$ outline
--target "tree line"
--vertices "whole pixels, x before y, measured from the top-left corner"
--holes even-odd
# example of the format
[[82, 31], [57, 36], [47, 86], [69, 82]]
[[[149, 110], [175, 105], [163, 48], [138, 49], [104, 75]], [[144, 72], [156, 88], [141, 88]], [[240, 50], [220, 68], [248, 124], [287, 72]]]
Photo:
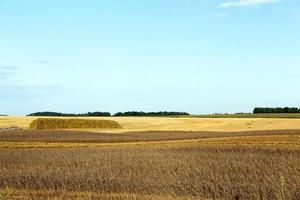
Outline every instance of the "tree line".
[[113, 115], [114, 116], [169, 116], [186, 115], [190, 115], [189, 113], [185, 112], [169, 112], [165, 111], [161, 112], [140, 112], [134, 111], [131, 111], [127, 112], [119, 112]]
[[254, 108], [253, 112], [254, 114], [265, 113], [300, 113], [300, 108], [294, 107], [274, 107], [276, 108], [268, 107], [257, 107], [255, 108]]
[[67, 117], [79, 117], [106, 116], [106, 117], [113, 116], [119, 117], [120, 116], [169, 116], [186, 115], [190, 115], [189, 113], [185, 112], [169, 112], [165, 111], [155, 112], [149, 112], [129, 111], [127, 112], [119, 112], [113, 115], [111, 113], [107, 112], [91, 112], [80, 114], [69, 113], [51, 112], [38, 112], [29, 114], [26, 116], [48, 116]]
[[26, 116], [53, 116], [70, 117], [80, 117], [97, 116], [110, 116], [112, 115], [108, 112], [91, 112], [79, 114], [69, 113], [52, 112], [35, 112], [37, 113], [32, 113]]

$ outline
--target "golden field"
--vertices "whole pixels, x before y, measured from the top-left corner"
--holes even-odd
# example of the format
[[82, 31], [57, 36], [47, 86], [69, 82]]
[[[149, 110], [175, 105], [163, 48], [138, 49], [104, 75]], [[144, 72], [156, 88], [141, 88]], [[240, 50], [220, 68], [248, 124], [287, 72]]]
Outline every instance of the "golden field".
[[[248, 131], [265, 130], [296, 129], [300, 129], [300, 119], [283, 119], [261, 118], [191, 118], [185, 117], [187, 118], [150, 117], [86, 117], [82, 119], [97, 119], [112, 120], [117, 122], [121, 125], [122, 129], [117, 130], [113, 130], [113, 132], [147, 131], [151, 130], [158, 131], [158, 130], [165, 131], [227, 131]], [[34, 120], [42, 117], [0, 117], [0, 127], [17, 126], [25, 129], [29, 128], [30, 123]], [[107, 132], [111, 132], [111, 129], [93, 129], [93, 131]]]
[[[277, 144], [266, 147], [264, 141], [269, 140], [276, 141], [282, 139], [287, 142], [292, 141], [287, 137], [275, 137], [254, 136], [253, 140], [242, 136], [238, 138], [216, 139], [207, 139], [191, 141], [155, 142], [106, 144], [62, 143], [57, 147], [58, 143], [33, 143], [29, 146], [19, 147], [23, 143], [15, 142], [16, 147], [0, 148], [0, 192], [2, 199], [148, 199], [254, 199], [300, 199], [300, 192], [300, 156], [299, 141], [292, 146]], [[251, 145], [251, 144], [262, 141], [260, 145]]]
[[110, 134], [106, 133], [79, 131], [51, 130], [22, 130], [0, 131], [0, 199], [26, 200], [35, 199], [136, 199], [176, 199], [180, 200], [197, 199], [222, 199], [226, 200], [235, 199], [273, 199], [277, 200], [288, 199], [300, 199], [300, 130], [286, 130], [223, 132], [195, 132], [153, 131]]
[[218, 200], [245, 199], [254, 200], [259, 199], [292, 200], [300, 199], [300, 120], [294, 119], [216, 119], [182, 118], [134, 117], [115, 117], [105, 118], [91, 117], [87, 119], [107, 119], [117, 121], [123, 129], [94, 129], [66, 130], [40, 130], [30, 129], [29, 124], [38, 117], [0, 117], [0, 127], [18, 126], [24, 130], [0, 130], [0, 200], [24, 200], [39, 199], [58, 200], [67, 199], [86, 200], [102, 199], [113, 200], [118, 199], [191, 200], [189, 199], [205, 200], [214, 199]]
[[298, 149], [300, 146], [300, 135], [260, 135], [254, 136], [224, 137], [191, 139], [169, 140], [154, 141], [116, 142], [75, 142], [77, 141], [71, 142], [62, 141], [60, 142], [38, 141], [0, 141], [0, 149], [13, 148], [23, 149], [28, 148], [65, 148], [88, 147], [127, 147], [144, 146], [149, 148], [162, 145], [167, 146], [174, 146], [178, 147], [187, 145], [191, 147], [193, 146], [212, 147], [230, 147], [234, 146], [249, 147], [278, 148]]

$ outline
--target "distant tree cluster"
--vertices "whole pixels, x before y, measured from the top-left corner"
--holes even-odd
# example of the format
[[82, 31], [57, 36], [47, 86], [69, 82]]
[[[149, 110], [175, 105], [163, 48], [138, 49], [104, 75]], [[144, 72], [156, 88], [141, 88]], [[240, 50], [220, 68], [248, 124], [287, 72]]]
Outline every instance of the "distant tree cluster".
[[215, 116], [222, 115], [228, 115], [228, 113], [213, 113], [209, 115], [217, 115]]
[[112, 115], [108, 112], [91, 112], [80, 114], [65, 113], [53, 112], [35, 112], [37, 113], [32, 113], [26, 116], [54, 116], [71, 117], [80, 117], [97, 116], [110, 116]]
[[[67, 117], [77, 117], [102, 116], [113, 116], [108, 112], [90, 112], [82, 114], [73, 114], [54, 112], [35, 112], [37, 113], [32, 113], [26, 116], [48, 116]], [[161, 112], [144, 112], [134, 111], [131, 111], [127, 112], [119, 112], [113, 115], [114, 116], [171, 116], [186, 115], [190, 115], [189, 113], [185, 112], [169, 112], [165, 111]]]
[[171, 116], [186, 115], [190, 115], [189, 113], [185, 112], [169, 112], [165, 111], [157, 112], [144, 112], [134, 111], [131, 111], [127, 112], [119, 112], [113, 115], [114, 116]]
[[253, 111], [254, 114], [265, 113], [300, 113], [300, 108], [292, 107], [278, 107], [274, 108], [268, 107], [256, 107]]

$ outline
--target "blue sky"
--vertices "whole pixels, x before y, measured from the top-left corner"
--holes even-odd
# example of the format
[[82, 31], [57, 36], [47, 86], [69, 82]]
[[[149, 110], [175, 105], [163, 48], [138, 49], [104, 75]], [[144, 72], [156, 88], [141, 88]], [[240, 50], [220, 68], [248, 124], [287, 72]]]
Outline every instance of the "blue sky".
[[254, 106], [300, 106], [300, 53], [300, 2], [295, 0], [84, 0], [0, 0], [0, 113], [15, 115], [23, 115], [31, 112], [42, 111], [77, 112], [98, 111], [107, 111], [112, 112], [132, 110], [155, 111], [163, 110], [186, 111], [191, 113], [238, 112], [251, 112]]

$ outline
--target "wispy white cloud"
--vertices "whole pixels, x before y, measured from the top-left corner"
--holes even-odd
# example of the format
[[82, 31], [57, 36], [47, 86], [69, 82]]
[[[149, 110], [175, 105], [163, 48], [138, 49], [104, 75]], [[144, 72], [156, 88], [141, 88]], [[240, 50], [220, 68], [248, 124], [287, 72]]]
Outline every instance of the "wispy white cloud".
[[237, 0], [239, 1], [225, 2], [221, 4], [220, 3], [220, 7], [250, 7], [257, 6], [265, 4], [271, 4], [279, 2], [281, 0]]

